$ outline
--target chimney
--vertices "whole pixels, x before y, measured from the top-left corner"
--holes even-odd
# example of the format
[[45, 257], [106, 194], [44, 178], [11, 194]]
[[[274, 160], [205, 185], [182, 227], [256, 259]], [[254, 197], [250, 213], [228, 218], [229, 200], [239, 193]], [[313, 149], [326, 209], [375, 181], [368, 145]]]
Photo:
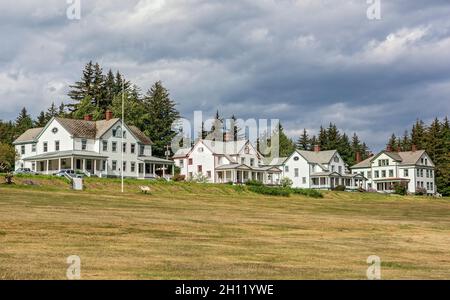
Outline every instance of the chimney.
[[320, 145], [314, 145], [314, 152], [320, 152], [321, 150]]
[[223, 136], [223, 141], [225, 142], [229, 142], [234, 140], [233, 136], [234, 135], [228, 132], [226, 133], [224, 133]]
[[386, 150], [388, 152], [392, 152], [392, 146], [391, 145], [387, 145]]
[[402, 150], [400, 146], [397, 147], [397, 152], [402, 152]]
[[113, 113], [109, 110], [107, 110], [105, 114], [106, 120], [107, 121], [111, 120], [113, 117]]
[[417, 150], [417, 147], [414, 143], [411, 147], [411, 151], [414, 152], [418, 151]]
[[85, 122], [86, 121], [92, 121], [93, 119], [92, 115], [90, 114], [86, 115], [84, 117]]
[[361, 153], [360, 152], [356, 152], [356, 163], [360, 163], [362, 161], [361, 157]]

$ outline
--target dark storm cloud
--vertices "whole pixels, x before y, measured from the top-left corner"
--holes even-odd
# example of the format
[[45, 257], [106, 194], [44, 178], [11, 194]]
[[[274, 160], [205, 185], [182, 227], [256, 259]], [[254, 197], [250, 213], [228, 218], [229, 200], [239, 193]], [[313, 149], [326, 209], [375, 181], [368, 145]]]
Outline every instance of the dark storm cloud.
[[75, 21], [67, 20], [65, 13], [67, 5], [65, 0], [19, 1], [14, 4], [0, 3], [0, 10], [4, 15], [0, 21], [2, 45], [0, 49], [0, 118], [13, 119], [22, 106], [27, 106], [34, 115], [54, 101], [66, 100], [67, 86], [80, 77], [80, 70], [88, 60], [98, 61], [106, 68], [119, 69], [145, 91], [155, 80], [162, 80], [170, 90], [184, 116], [192, 118], [193, 110], [200, 109], [211, 116], [218, 107], [226, 116], [233, 113], [242, 118], [279, 118], [290, 135], [296, 137], [303, 128], [312, 129], [333, 122], [348, 133], [357, 132], [377, 151], [393, 131], [400, 135], [417, 117], [426, 120], [447, 115], [450, 110], [450, 26], [448, 1], [382, 0], [382, 20], [371, 21], [366, 18], [367, 1], [345, 0], [249, 0], [233, 1], [189, 0], [82, 1], [82, 19]]

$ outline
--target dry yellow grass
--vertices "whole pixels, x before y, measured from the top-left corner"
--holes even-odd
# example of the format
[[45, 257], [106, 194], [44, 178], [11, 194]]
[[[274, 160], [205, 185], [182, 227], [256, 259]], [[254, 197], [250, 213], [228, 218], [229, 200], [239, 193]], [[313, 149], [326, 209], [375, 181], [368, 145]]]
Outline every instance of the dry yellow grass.
[[83, 279], [365, 279], [367, 265], [366, 260], [369, 255], [379, 255], [382, 261], [382, 279], [450, 279], [450, 200], [413, 197], [397, 197], [369, 194], [328, 192], [322, 200], [295, 196], [287, 198], [261, 196], [247, 192], [239, 192], [229, 186], [182, 184], [154, 184], [152, 195], [138, 194], [138, 181], [127, 181], [126, 194], [120, 195], [118, 181], [91, 179], [87, 182], [88, 189], [83, 192], [70, 191], [62, 181], [47, 179], [37, 180], [42, 186], [22, 187], [23, 179], [18, 179], [15, 187], [0, 186], [0, 279], [64, 279], [67, 267], [66, 258], [70, 255], [81, 256], [81, 273]]

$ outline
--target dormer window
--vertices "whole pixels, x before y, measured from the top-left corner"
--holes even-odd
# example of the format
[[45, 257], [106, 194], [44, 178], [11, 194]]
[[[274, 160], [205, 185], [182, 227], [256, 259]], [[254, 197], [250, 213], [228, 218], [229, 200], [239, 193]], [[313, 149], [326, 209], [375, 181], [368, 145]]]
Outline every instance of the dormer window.
[[81, 150], [86, 150], [87, 148], [87, 140], [83, 139], [81, 142]]
[[122, 131], [120, 126], [116, 127], [118, 128], [113, 129], [113, 132], [112, 130], [113, 137], [121, 137], [122, 133]]
[[244, 153], [245, 151], [245, 154], [249, 154], [250, 153], [250, 149], [248, 145], [245, 147]]
[[199, 147], [198, 150], [199, 154], [200, 153], [204, 152], [204, 148], [203, 147]]

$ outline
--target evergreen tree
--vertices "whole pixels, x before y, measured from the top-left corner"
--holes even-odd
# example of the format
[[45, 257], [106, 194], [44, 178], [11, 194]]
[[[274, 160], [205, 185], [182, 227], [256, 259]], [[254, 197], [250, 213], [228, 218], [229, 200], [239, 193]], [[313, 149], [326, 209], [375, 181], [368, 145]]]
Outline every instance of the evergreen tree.
[[397, 145], [397, 138], [393, 132], [388, 142], [387, 147], [391, 149], [391, 151], [396, 151]]
[[339, 145], [340, 135], [339, 130], [338, 130], [336, 125], [331, 123], [330, 123], [328, 128], [326, 131], [326, 143], [325, 141], [323, 150], [332, 150], [337, 149]]
[[[327, 132], [323, 127], [324, 126], [320, 126], [319, 134], [318, 139], [318, 144], [321, 148], [321, 149], [325, 150], [328, 143], [328, 139]], [[314, 144], [313, 147], [315, 146]]]
[[48, 109], [45, 115], [46, 116], [46, 120], [49, 121], [50, 119], [59, 115], [59, 113], [53, 101], [51, 105]]
[[228, 128], [228, 132], [231, 133], [234, 141], [242, 140], [243, 138], [242, 134], [242, 130], [238, 125], [237, 119], [234, 114], [233, 114], [230, 120], [230, 127]]
[[307, 129], [304, 129], [302, 134], [298, 140], [297, 145], [297, 149], [302, 150], [309, 150], [310, 148], [310, 139], [308, 134], [306, 130]]
[[103, 71], [99, 64], [97, 63], [96, 63], [93, 68], [93, 72], [92, 87], [91, 96], [93, 100], [95, 105], [103, 110], [105, 110], [111, 103], [111, 99], [107, 99], [106, 97], [107, 95], [105, 83], [105, 76], [103, 75]]
[[70, 105], [71, 108], [76, 109], [77, 104], [87, 97], [92, 97], [92, 86], [94, 79], [94, 67], [92, 61], [86, 64], [84, 69], [82, 73], [82, 77], [80, 81], [75, 82], [75, 84], [70, 86], [71, 90], [69, 91], [68, 96], [76, 103]]
[[406, 129], [405, 131], [401, 141], [401, 145], [400, 145], [402, 150], [405, 151], [409, 151], [411, 148], [411, 142], [408, 131]]
[[154, 155], [163, 157], [165, 153], [165, 147], [171, 143], [171, 141], [176, 134], [176, 132], [172, 131], [172, 123], [180, 117], [179, 112], [175, 109], [176, 103], [169, 98], [169, 93], [159, 80], [152, 86], [143, 99], [143, 103], [146, 113], [144, 117], [143, 124], [144, 133], [148, 135], [154, 143], [152, 148]]
[[45, 111], [41, 111], [41, 112], [34, 123], [34, 127], [44, 127], [47, 123], [48, 121], [45, 113], [43, 112]]
[[308, 149], [306, 150], [311, 151], [313, 151], [314, 147], [314, 146], [319, 144], [319, 142], [316, 136], [317, 135], [313, 135], [310, 140], [310, 144]]
[[284, 129], [280, 122], [277, 130], [274, 131], [273, 135], [278, 135], [279, 147], [279, 157], [287, 157], [291, 155], [295, 150], [296, 149], [295, 144], [284, 132]]
[[27, 130], [33, 127], [33, 122], [31, 117], [28, 113], [25, 107], [23, 107], [19, 115], [16, 120], [15, 125], [16, 130], [15, 131], [15, 139]]
[[346, 164], [351, 165], [355, 163], [355, 155], [352, 150], [349, 138], [348, 137], [345, 133], [340, 137], [338, 147], [337, 145], [336, 149], [339, 153]]
[[210, 139], [214, 141], [222, 141], [223, 139], [223, 119], [220, 117], [218, 109], [217, 111], [214, 119], [209, 133]]
[[424, 144], [425, 138], [425, 127], [423, 121], [422, 121], [418, 119], [414, 125], [413, 125], [411, 133], [411, 143], [417, 146], [418, 149], [425, 149], [425, 142]]

